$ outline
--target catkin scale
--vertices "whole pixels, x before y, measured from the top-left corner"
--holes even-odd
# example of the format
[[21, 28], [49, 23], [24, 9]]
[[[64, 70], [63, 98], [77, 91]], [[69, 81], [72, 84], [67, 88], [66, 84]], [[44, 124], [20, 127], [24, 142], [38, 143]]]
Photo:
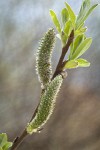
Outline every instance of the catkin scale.
[[38, 108], [38, 110], [35, 117], [34, 118], [29, 124], [28, 122], [27, 128], [27, 132], [30, 134], [34, 133], [32, 132], [37, 132], [38, 130], [39, 129], [45, 124], [51, 115], [53, 111], [55, 104], [57, 95], [59, 92], [63, 79], [61, 75], [59, 75], [55, 77], [47, 87], [47, 88], [41, 97], [40, 104]]
[[50, 82], [52, 75], [51, 60], [52, 52], [54, 47], [55, 39], [55, 34], [54, 29], [49, 29], [47, 33], [45, 35], [41, 40], [40, 45], [37, 52], [36, 57], [36, 71], [38, 75], [39, 80], [41, 83], [41, 87], [44, 88], [46, 87], [44, 86], [48, 85], [46, 84]]

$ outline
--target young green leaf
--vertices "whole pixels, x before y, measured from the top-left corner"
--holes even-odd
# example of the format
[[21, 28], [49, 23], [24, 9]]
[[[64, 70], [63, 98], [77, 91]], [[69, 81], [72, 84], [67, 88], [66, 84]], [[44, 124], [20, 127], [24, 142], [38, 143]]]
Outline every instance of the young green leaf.
[[12, 143], [11, 142], [7, 142], [3, 147], [3, 150], [8, 150], [12, 145]]
[[61, 33], [61, 29], [60, 24], [56, 15], [54, 11], [52, 10], [50, 10], [50, 15], [54, 24], [56, 27], [58, 32]]
[[12, 142], [8, 142], [7, 136], [6, 133], [1, 133], [0, 136], [0, 150], [7, 150], [12, 146]]
[[80, 58], [78, 60], [77, 58], [78, 66], [79, 67], [89, 67], [90, 66], [90, 62], [87, 61], [87, 60]]
[[84, 16], [84, 22], [91, 13], [98, 5], [99, 4], [96, 4], [94, 5], [90, 8], [86, 14], [85, 18]]
[[69, 60], [71, 61], [67, 61], [63, 68], [64, 69], [68, 69], [77, 68], [78, 66], [78, 62], [75, 60]]
[[74, 42], [73, 54], [75, 51], [81, 43], [82, 41], [83, 43], [84, 38], [84, 34], [77, 36]]
[[75, 30], [75, 36], [77, 36], [83, 34], [87, 31], [87, 27], [82, 27], [82, 28]]
[[76, 29], [80, 27], [79, 26], [84, 22], [84, 19], [83, 19], [89, 9], [90, 5], [90, 0], [84, 0], [81, 6], [79, 13], [77, 17], [76, 24]]
[[63, 47], [66, 45], [67, 37], [67, 36], [62, 30], [61, 39]]
[[90, 0], [84, 0], [81, 6], [79, 13], [77, 17], [77, 20], [81, 19], [83, 16], [84, 15], [85, 15], [90, 6]]
[[74, 47], [74, 42], [72, 42], [70, 46], [70, 53], [68, 57], [68, 59], [69, 61], [72, 56], [73, 51]]
[[1, 133], [3, 134], [0, 134], [0, 145], [2, 148], [5, 144], [7, 140], [7, 135], [5, 133]]
[[73, 25], [73, 27], [74, 27], [76, 19], [76, 16], [73, 11], [71, 7], [69, 6], [71, 5], [69, 5], [65, 2], [66, 7], [69, 13], [70, 19]]
[[72, 30], [72, 23], [69, 19], [69, 21], [67, 21], [64, 28], [64, 32], [67, 36], [67, 38]]
[[90, 6], [90, 0], [84, 0], [82, 4], [81, 8], [77, 17], [76, 24], [76, 29], [77, 29], [84, 23], [87, 18], [91, 13], [98, 5], [99, 4], [96, 4], [92, 6]]
[[70, 34], [73, 28], [72, 27], [72, 22], [69, 20], [68, 20], [65, 25], [63, 31], [65, 32], [62, 32], [61, 37], [63, 45], [64, 47], [66, 44], [66, 40], [67, 42], [68, 37]]
[[77, 36], [71, 45], [70, 50], [69, 60], [71, 58], [75, 51], [84, 39], [84, 35], [82, 35], [84, 34]]
[[66, 22], [68, 21], [69, 17], [68, 11], [65, 7], [64, 9], [62, 9], [61, 15], [63, 27], [64, 27]]
[[85, 53], [90, 46], [92, 42], [92, 39], [90, 38], [88, 38], [84, 40], [78, 47], [75, 51], [71, 58], [72, 59], [76, 59], [82, 55], [84, 53]]

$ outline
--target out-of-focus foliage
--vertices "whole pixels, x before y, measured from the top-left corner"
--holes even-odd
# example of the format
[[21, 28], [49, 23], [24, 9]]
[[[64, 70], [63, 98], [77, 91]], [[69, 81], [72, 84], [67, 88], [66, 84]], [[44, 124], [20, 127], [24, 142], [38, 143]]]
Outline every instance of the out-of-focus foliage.
[[7, 135], [5, 133], [1, 133], [3, 134], [0, 134], [0, 150], [7, 150], [12, 146], [12, 142], [8, 142]]
[[[14, 139], [16, 135], [19, 135], [21, 131], [25, 126], [30, 119], [31, 115], [38, 103], [40, 95], [40, 86], [37, 79], [35, 72], [35, 56], [36, 50], [38, 46], [38, 42], [42, 36], [48, 28], [53, 26], [49, 14], [49, 9], [54, 9], [57, 14], [58, 18], [60, 19], [59, 13], [64, 6], [64, 0], [60, 1], [55, 0], [41, 0], [21, 0], [2, 0], [0, 3], [0, 131], [5, 132], [10, 136], [10, 140]], [[64, 149], [73, 150], [98, 150], [100, 147], [100, 43], [100, 29], [99, 31], [100, 23], [100, 9], [99, 6], [89, 18], [86, 24], [89, 28], [88, 33], [89, 36], [93, 37], [93, 43], [90, 49], [85, 56], [91, 62], [91, 66], [87, 69], [88, 68], [80, 68], [75, 71], [69, 71], [68, 74], [69, 75], [64, 84], [59, 97], [54, 114], [49, 122], [47, 126], [41, 133], [28, 138], [24, 142], [20, 147], [20, 150], [25, 150], [30, 149], [41, 150], [39, 149], [50, 150], [52, 149], [57, 150], [66, 150]], [[58, 53], [58, 55], [54, 52], [52, 60], [54, 62], [53, 71], [59, 58], [61, 50], [60, 44], [57, 39], [57, 45], [55, 49]], [[70, 4], [77, 14], [79, 10], [82, 0], [79, 1], [75, 0], [66, 0]], [[100, 3], [100, 0], [91, 0], [92, 3]]]

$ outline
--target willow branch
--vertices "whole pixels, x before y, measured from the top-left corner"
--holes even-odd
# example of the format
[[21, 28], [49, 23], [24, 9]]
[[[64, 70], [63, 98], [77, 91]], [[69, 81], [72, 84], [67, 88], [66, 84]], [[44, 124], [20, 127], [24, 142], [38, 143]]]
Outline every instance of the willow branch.
[[[70, 46], [73, 41], [74, 37], [74, 30], [72, 30], [72, 31], [65, 46], [65, 47], [62, 48], [62, 52], [57, 66], [53, 76], [52, 79], [54, 79], [57, 75], [62, 73], [63, 69], [62, 71], [64, 58]], [[21, 135], [18, 137], [17, 136], [13, 143], [13, 147], [12, 145], [11, 150], [16, 150], [18, 147], [22, 142], [27, 135], [28, 137], [28, 134], [26, 130], [26, 128], [25, 128]], [[39, 104], [38, 105], [35, 110], [30, 120], [30, 123], [32, 121], [37, 112]]]

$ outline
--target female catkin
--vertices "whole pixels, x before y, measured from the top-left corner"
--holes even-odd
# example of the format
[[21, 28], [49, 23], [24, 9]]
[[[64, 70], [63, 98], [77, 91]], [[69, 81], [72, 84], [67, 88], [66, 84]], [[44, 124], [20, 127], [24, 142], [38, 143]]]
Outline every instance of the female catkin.
[[51, 61], [52, 52], [54, 47], [55, 39], [55, 34], [54, 29], [49, 29], [47, 33], [45, 35], [41, 40], [40, 45], [37, 52], [36, 59], [36, 69], [38, 76], [39, 80], [41, 83], [41, 87], [44, 88], [46, 87], [47, 83], [49, 83], [51, 79], [52, 74]]
[[40, 104], [38, 108], [38, 110], [35, 117], [34, 118], [28, 125], [27, 128], [27, 132], [30, 134], [34, 133], [32, 132], [37, 132], [47, 121], [51, 115], [53, 111], [55, 104], [57, 95], [60, 89], [63, 79], [61, 75], [56, 76], [52, 81], [51, 81], [47, 87], [47, 88], [41, 97]]

